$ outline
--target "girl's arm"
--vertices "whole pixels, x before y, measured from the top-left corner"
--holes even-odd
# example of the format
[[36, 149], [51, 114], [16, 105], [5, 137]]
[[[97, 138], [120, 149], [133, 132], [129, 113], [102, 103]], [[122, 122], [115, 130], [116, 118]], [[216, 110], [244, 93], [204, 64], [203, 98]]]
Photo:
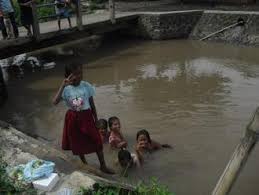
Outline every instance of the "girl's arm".
[[140, 149], [138, 145], [136, 145], [135, 148], [136, 155], [139, 163], [141, 166], [143, 162], [143, 157], [141, 151], [140, 153]]
[[89, 98], [89, 101], [92, 112], [95, 122], [99, 121], [98, 120], [96, 109], [94, 102], [94, 100], [92, 96]]
[[117, 139], [115, 138], [117, 137], [111, 136], [109, 138], [109, 143], [112, 148], [126, 148], [127, 146], [127, 142], [123, 140], [121, 141]]
[[163, 148], [172, 148], [172, 146], [168, 144], [161, 144], [153, 140], [151, 140], [151, 146], [153, 150], [157, 150]]
[[117, 145], [118, 148], [126, 148], [127, 146], [127, 142], [125, 141], [121, 141], [123, 142], [119, 142]]
[[66, 86], [70, 84], [71, 84], [73, 75], [71, 74], [68, 78], [64, 79], [58, 91], [54, 97], [52, 102], [53, 102], [54, 105], [57, 105], [61, 100], [62, 93], [65, 87]]
[[162, 148], [162, 145], [159, 143], [153, 140], [151, 140], [151, 149], [153, 150], [157, 150]]
[[139, 169], [141, 166], [141, 164], [137, 154], [131, 154], [131, 156], [133, 160], [134, 165], [136, 165]]
[[126, 148], [127, 146], [127, 142], [124, 137], [122, 133], [123, 132], [119, 132], [120, 136], [122, 141], [118, 143], [118, 147], [121, 148]]

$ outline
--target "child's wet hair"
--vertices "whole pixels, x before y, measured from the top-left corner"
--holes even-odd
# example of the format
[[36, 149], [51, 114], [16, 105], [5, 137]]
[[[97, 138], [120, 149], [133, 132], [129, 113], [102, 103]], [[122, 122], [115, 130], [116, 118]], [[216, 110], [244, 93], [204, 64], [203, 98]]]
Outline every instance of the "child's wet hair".
[[70, 75], [80, 67], [81, 69], [82, 65], [82, 64], [75, 62], [68, 64], [65, 66], [65, 78], [66, 78]]
[[145, 135], [147, 138], [149, 143], [151, 143], [151, 139], [148, 131], [144, 129], [138, 131], [136, 137], [136, 139], [137, 141], [140, 135]]
[[121, 149], [118, 153], [118, 160], [120, 164], [120, 165], [124, 167], [130, 165], [128, 164], [132, 162], [132, 158], [130, 153], [129, 151], [125, 149]]
[[108, 123], [106, 119], [99, 119], [96, 124], [97, 129], [107, 129], [108, 127]]
[[118, 120], [119, 122], [119, 118], [115, 116], [111, 117], [108, 119], [108, 121], [109, 128], [111, 128], [114, 121]]

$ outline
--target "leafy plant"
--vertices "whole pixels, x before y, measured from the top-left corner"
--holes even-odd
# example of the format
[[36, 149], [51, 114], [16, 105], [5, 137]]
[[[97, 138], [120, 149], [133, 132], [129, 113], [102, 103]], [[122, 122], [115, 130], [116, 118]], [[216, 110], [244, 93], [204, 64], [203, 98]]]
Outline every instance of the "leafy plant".
[[137, 186], [136, 192], [141, 195], [172, 195], [174, 194], [170, 192], [167, 187], [162, 185], [158, 183], [157, 179], [153, 178], [152, 177], [150, 184], [147, 185], [142, 182]]
[[0, 152], [0, 194], [16, 194], [16, 193], [29, 195], [33, 195], [37, 194], [36, 192], [31, 186], [17, 180], [14, 180], [9, 177], [6, 171], [7, 164], [4, 162]]
[[119, 187], [109, 186], [108, 186], [97, 184], [92, 191], [92, 189], [86, 189], [82, 187], [80, 189], [77, 194], [78, 195], [174, 195], [168, 189], [168, 188], [158, 183], [157, 179], [152, 178], [149, 184], [144, 184], [143, 182], [139, 183], [136, 189], [137, 190], [132, 191], [126, 190]]

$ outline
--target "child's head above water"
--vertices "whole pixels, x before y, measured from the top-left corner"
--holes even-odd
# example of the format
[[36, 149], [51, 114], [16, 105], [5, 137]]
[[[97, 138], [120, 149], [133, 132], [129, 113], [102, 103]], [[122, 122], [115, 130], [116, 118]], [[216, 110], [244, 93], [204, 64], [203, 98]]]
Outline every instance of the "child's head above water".
[[108, 124], [111, 131], [120, 131], [120, 121], [118, 117], [114, 116], [112, 118], [111, 116], [108, 120]]
[[98, 130], [102, 133], [106, 133], [108, 128], [108, 124], [107, 120], [103, 119], [99, 119], [97, 122], [96, 126]]
[[120, 164], [122, 167], [127, 167], [128, 165], [128, 167], [132, 165], [133, 161], [132, 157], [129, 151], [125, 149], [121, 149], [118, 153], [118, 160]]
[[72, 63], [65, 66], [65, 78], [67, 78], [71, 76], [70, 80], [72, 81], [72, 85], [76, 85], [80, 84], [80, 80], [81, 81], [83, 76], [82, 69], [82, 65], [78, 63]]
[[136, 137], [136, 141], [139, 142], [143, 141], [144, 142], [151, 143], [151, 139], [148, 131], [144, 129], [143, 129], [139, 131], [138, 130]]

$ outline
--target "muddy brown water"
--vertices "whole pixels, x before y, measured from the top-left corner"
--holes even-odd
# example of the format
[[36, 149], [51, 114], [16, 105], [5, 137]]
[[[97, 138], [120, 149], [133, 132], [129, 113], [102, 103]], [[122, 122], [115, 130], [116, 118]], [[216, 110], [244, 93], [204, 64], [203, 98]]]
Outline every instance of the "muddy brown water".
[[[121, 120], [123, 133], [129, 143], [129, 149], [132, 150], [137, 130], [144, 128], [148, 130], [154, 140], [173, 145], [174, 149], [163, 150], [152, 154], [144, 165], [143, 170], [131, 170], [127, 180], [136, 182], [140, 179], [158, 178], [161, 183], [167, 185], [171, 191], [178, 195], [204, 195], [210, 194], [232, 153], [235, 147], [239, 142], [252, 113], [258, 104], [259, 98], [259, 61], [258, 48], [243, 48], [221, 44], [179, 40], [165, 41], [155, 41], [125, 40], [110, 44], [91, 52], [78, 49], [83, 48], [83, 44], [74, 47], [81, 52], [79, 56], [71, 55], [49, 57], [57, 60], [57, 67], [50, 70], [32, 72], [26, 72], [23, 79], [10, 76], [8, 81], [9, 99], [7, 103], [1, 110], [0, 115], [1, 119], [8, 121], [27, 133], [37, 135], [42, 139], [56, 146], [60, 145], [65, 108], [62, 102], [58, 107], [51, 106], [51, 99], [58, 88], [63, 78], [63, 64], [79, 58], [84, 65], [84, 78], [96, 86], [96, 95], [95, 100], [98, 112], [99, 118], [107, 118], [116, 114]], [[233, 188], [230, 195], [255, 195], [259, 194], [258, 180], [259, 146], [256, 146], [240, 176]], [[114, 166], [114, 155], [107, 148], [105, 154], [110, 166]], [[89, 163], [98, 166], [96, 155], [91, 155], [87, 158]]]

